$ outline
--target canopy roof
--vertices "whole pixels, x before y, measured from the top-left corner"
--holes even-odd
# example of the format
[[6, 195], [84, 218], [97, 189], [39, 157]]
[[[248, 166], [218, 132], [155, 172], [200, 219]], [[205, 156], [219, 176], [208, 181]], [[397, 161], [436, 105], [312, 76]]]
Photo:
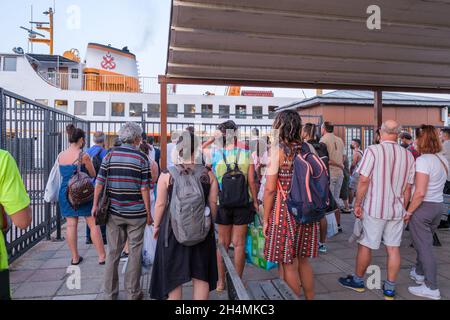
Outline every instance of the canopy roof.
[[166, 77], [176, 82], [176, 79], [216, 80], [216, 82], [248, 81], [278, 84], [282, 86], [375, 89], [394, 91], [431, 91], [450, 92], [450, 0], [379, 0], [375, 2], [381, 9], [381, 30], [369, 30], [366, 25], [368, 7], [373, 4], [374, 0], [244, 0], [173, 0]]

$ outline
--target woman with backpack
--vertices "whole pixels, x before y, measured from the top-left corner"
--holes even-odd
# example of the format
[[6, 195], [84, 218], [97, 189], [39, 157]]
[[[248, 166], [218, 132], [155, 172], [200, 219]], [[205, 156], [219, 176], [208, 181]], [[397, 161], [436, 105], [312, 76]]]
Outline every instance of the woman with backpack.
[[281, 265], [284, 272], [284, 280], [296, 294], [300, 295], [302, 286], [307, 300], [314, 298], [314, 286], [313, 271], [308, 258], [317, 257], [320, 222], [304, 223], [299, 223], [295, 220], [294, 215], [289, 212], [287, 202], [281, 192], [288, 193], [291, 188], [292, 183], [294, 159], [299, 154], [313, 153], [301, 137], [301, 119], [297, 111], [287, 110], [277, 114], [272, 127], [279, 135], [279, 147], [273, 147], [269, 168], [267, 174], [264, 199], [264, 224], [263, 231], [266, 238], [264, 254], [267, 260]]
[[[215, 221], [218, 231], [218, 243], [224, 246], [227, 252], [232, 242], [234, 251], [234, 265], [239, 276], [242, 277], [245, 266], [245, 247], [248, 224], [254, 221], [255, 213], [259, 211], [259, 206], [257, 196], [257, 187], [255, 181], [255, 166], [251, 157], [250, 151], [243, 142], [239, 141], [237, 136], [238, 132], [238, 128], [234, 121], [228, 120], [218, 126], [214, 141], [216, 145], [216, 149], [208, 160], [214, 173], [217, 178], [220, 190], [219, 197], [219, 207], [217, 217]], [[217, 253], [219, 276], [219, 281], [217, 285], [217, 291], [223, 291], [225, 287], [225, 269], [219, 250]]]
[[99, 256], [99, 264], [104, 265], [106, 256], [103, 242], [100, 227], [95, 224], [95, 219], [91, 214], [93, 204], [92, 200], [79, 206], [75, 207], [70, 202], [68, 197], [71, 179], [76, 173], [79, 168], [86, 173], [92, 178], [96, 177], [96, 173], [91, 160], [88, 154], [83, 152], [85, 144], [86, 134], [82, 129], [76, 128], [73, 124], [69, 124], [66, 128], [70, 145], [67, 149], [60, 154], [57, 159], [62, 180], [58, 199], [61, 215], [67, 219], [67, 228], [66, 232], [67, 242], [72, 256], [71, 265], [79, 265], [83, 260], [78, 251], [77, 246], [78, 234], [77, 230], [79, 217], [85, 217], [88, 225], [91, 231], [90, 235]]
[[215, 176], [203, 165], [194, 163], [199, 151], [198, 142], [193, 133], [185, 130], [175, 146], [178, 156], [178, 164], [161, 173], [157, 187], [157, 197], [155, 206], [154, 237], [158, 239], [151, 280], [150, 295], [152, 299], [160, 299], [178, 300], [182, 299], [182, 285], [193, 280], [193, 300], [208, 300], [209, 292], [215, 290], [218, 278], [216, 254], [216, 243], [213, 223], [217, 210], [218, 185]]

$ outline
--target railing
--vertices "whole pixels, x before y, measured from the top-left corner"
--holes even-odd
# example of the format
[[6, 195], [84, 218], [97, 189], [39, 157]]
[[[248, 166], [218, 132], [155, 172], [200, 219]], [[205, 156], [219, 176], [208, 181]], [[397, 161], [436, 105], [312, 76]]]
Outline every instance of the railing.
[[74, 90], [97, 91], [139, 93], [159, 93], [160, 90], [157, 77], [133, 77], [121, 75], [103, 75], [90, 73], [84, 74], [75, 73], [47, 72], [41, 71], [37, 73], [43, 80], [53, 86], [63, 90]]
[[57, 230], [56, 238], [61, 238], [61, 216], [56, 205], [44, 203], [43, 198], [46, 183], [51, 169], [58, 154], [67, 147], [68, 143], [65, 134], [65, 126], [71, 122], [85, 130], [89, 130], [87, 122], [62, 112], [49, 108], [0, 88], [0, 148], [9, 151], [16, 161], [31, 200], [30, 206], [32, 210], [33, 218], [31, 226], [24, 231], [14, 227], [7, 233], [6, 238], [7, 247], [11, 260], [15, 259], [44, 238], [49, 239], [53, 231]]

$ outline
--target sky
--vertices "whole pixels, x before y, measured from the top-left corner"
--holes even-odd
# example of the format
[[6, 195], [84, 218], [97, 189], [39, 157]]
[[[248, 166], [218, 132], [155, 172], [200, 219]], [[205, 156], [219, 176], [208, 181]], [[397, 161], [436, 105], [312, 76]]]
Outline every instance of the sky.
[[[141, 76], [156, 77], [165, 72], [170, 16], [170, 0], [0, 0], [0, 52], [6, 53], [11, 52], [14, 47], [21, 47], [29, 53], [29, 45], [27, 39], [27, 32], [19, 26], [30, 27], [31, 7], [33, 5], [34, 21], [47, 21], [47, 17], [41, 13], [55, 5], [55, 54], [61, 54], [65, 51], [77, 47], [83, 59], [88, 42], [94, 42], [121, 48], [128, 46], [129, 50], [137, 56]], [[178, 86], [176, 92], [188, 94], [202, 94], [208, 91], [220, 95], [224, 95], [225, 87], [205, 86]], [[277, 97], [295, 97], [300, 99], [313, 96], [316, 91], [305, 89], [272, 89]], [[43, 44], [34, 44], [34, 53], [48, 53], [48, 47]], [[450, 95], [433, 95], [449, 98]]]

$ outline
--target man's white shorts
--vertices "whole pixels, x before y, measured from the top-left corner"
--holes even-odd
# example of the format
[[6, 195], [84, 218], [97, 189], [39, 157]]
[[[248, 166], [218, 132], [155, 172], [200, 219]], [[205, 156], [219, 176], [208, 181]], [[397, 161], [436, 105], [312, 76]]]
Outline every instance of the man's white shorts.
[[398, 247], [400, 246], [403, 232], [404, 228], [404, 224], [403, 219], [397, 220], [387, 220], [371, 217], [366, 212], [363, 216], [362, 223], [363, 230], [360, 238], [357, 242], [362, 245], [374, 250], [378, 250], [382, 241], [385, 246]]

